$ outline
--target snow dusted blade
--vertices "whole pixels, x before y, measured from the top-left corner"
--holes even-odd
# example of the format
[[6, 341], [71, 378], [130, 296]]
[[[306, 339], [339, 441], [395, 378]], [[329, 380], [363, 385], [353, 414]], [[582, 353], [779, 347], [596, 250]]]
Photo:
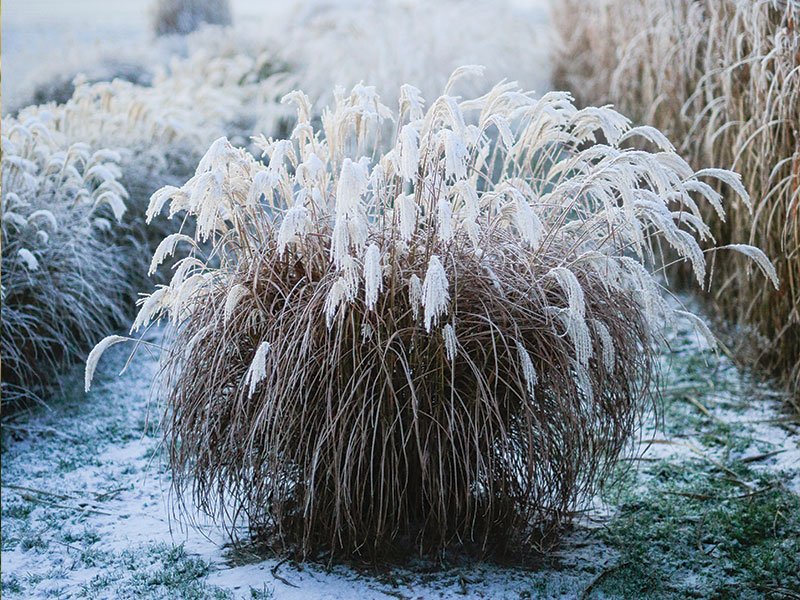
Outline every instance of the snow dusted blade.
[[762, 250], [753, 246], [741, 244], [730, 244], [718, 247], [714, 250], [732, 250], [740, 253], [751, 259], [760, 269], [773, 285], [776, 290], [780, 288], [780, 283], [777, 272], [774, 265]]
[[104, 352], [110, 347], [121, 342], [128, 341], [131, 339], [129, 338], [117, 335], [111, 335], [106, 337], [94, 347], [88, 356], [86, 361], [84, 382], [86, 392], [90, 391], [91, 386], [98, 363]]

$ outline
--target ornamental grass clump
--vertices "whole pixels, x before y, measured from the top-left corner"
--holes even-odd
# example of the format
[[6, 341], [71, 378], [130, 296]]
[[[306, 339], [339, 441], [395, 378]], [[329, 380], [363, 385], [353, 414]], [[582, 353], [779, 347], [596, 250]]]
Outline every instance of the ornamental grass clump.
[[96, 342], [98, 333], [118, 325], [123, 319], [124, 296], [134, 293], [124, 273], [124, 262], [109, 238], [109, 231], [126, 211], [127, 192], [120, 183], [119, 154], [107, 148], [94, 150], [82, 143], [67, 144], [46, 112], [20, 120], [8, 118], [2, 120], [2, 336], [2, 400], [17, 406], [41, 398], [45, 389], [54, 382], [65, 365], [84, 359], [86, 351]]
[[[170, 215], [192, 216], [195, 227], [166, 237], [154, 255], [153, 270], [168, 256], [179, 255], [171, 281], [143, 299], [134, 332], [161, 318], [172, 323], [163, 356], [164, 425], [176, 496], [219, 518], [232, 534], [244, 522], [255, 536], [304, 554], [379, 556], [410, 549], [433, 553], [458, 544], [485, 551], [542, 549], [595, 491], [630, 441], [650, 400], [656, 344], [671, 310], [662, 299], [656, 264], [661, 250], [668, 247], [691, 264], [699, 282], [706, 281], [706, 261], [697, 241], [709, 237], [697, 203], [705, 199], [723, 211], [706, 180], [723, 179], [748, 200], [737, 175], [722, 170], [694, 173], [656, 129], [630, 127], [626, 118], [608, 108], [575, 109], [566, 93], [552, 92], [540, 98], [504, 82], [482, 96], [464, 100], [450, 93], [456, 80], [480, 69], [457, 69], [441, 96], [427, 108], [417, 88], [402, 86], [397, 112], [382, 104], [374, 88], [358, 85], [348, 94], [340, 89], [315, 130], [309, 99], [299, 91], [286, 96], [298, 113], [290, 139], [255, 139], [264, 160], [219, 138], [183, 187], [166, 187], [153, 195], [148, 216], [155, 219], [168, 204]], [[662, 147], [653, 153], [620, 148], [626, 140], [641, 135]], [[103, 349], [125, 338], [111, 336], [98, 345], [87, 363], [87, 388]], [[738, 246], [767, 271], [772, 267], [758, 249]], [[601, 130], [608, 144], [594, 142]]]
[[[556, 80], [567, 89], [575, 90], [581, 104], [612, 102], [635, 119], [655, 126], [680, 143], [680, 151], [695, 168], [712, 165], [738, 170], [754, 200], [754, 210], [731, 201], [727, 220], [708, 220], [713, 234], [720, 243], [749, 243], [763, 249], [774, 263], [782, 282], [780, 291], [765, 285], [761, 279], [742, 276], [750, 267], [745, 257], [716, 262], [718, 284], [706, 298], [722, 315], [753, 330], [756, 336], [740, 336], [744, 358], [753, 359], [786, 382], [800, 411], [800, 3], [795, 0], [655, 0], [586, 2], [565, 0], [558, 4], [555, 23], [563, 37], [556, 60]], [[719, 188], [728, 203], [732, 195]]]

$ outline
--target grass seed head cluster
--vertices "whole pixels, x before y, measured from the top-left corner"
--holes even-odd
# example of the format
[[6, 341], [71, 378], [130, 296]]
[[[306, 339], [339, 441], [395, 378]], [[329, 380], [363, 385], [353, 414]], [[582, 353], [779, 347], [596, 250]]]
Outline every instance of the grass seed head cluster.
[[712, 232], [721, 243], [749, 243], [763, 249], [774, 263], [783, 283], [780, 291], [764, 284], [763, 279], [742, 277], [748, 270], [748, 259], [733, 257], [716, 262], [716, 286], [708, 298], [728, 317], [751, 325], [764, 342], [754, 357], [800, 392], [800, 134], [800, 4], [795, 0], [707, 0], [696, 2], [669, 0], [641, 0], [634, 2], [606, 0], [588, 5], [573, 1], [559, 3], [555, 18], [564, 42], [556, 68], [556, 80], [567, 89], [574, 90], [582, 104], [612, 102], [627, 114], [657, 127], [681, 143], [680, 151], [695, 168], [712, 165], [735, 169], [743, 174], [745, 186], [754, 198], [754, 211], [732, 202], [727, 192], [728, 220], [710, 222]]
[[[404, 547], [436, 551], [458, 542], [486, 549], [535, 547], [546, 543], [595, 489], [629, 442], [649, 397], [660, 330], [673, 313], [664, 302], [656, 266], [665, 247], [687, 261], [702, 284], [707, 276], [706, 255], [698, 243], [711, 237], [697, 202], [708, 201], [725, 213], [709, 183], [721, 179], [749, 201], [737, 175], [721, 169], [695, 173], [656, 129], [630, 127], [628, 120], [610, 108], [575, 109], [567, 93], [551, 92], [539, 98], [511, 83], [500, 83], [484, 95], [461, 98], [452, 92], [462, 78], [478, 76], [480, 67], [460, 67], [439, 96], [429, 106], [418, 89], [404, 84], [395, 110], [383, 104], [374, 87], [358, 84], [349, 93], [340, 88], [316, 125], [310, 99], [300, 91], [285, 97], [298, 113], [289, 139], [255, 138], [260, 157], [218, 138], [185, 184], [161, 189], [152, 196], [148, 217], [186, 215], [195, 225], [167, 236], [155, 252], [152, 269], [172, 254], [178, 257], [170, 281], [143, 299], [133, 331], [165, 318], [174, 326], [164, 356], [165, 426], [176, 491], [232, 527], [246, 520], [252, 532], [311, 553], [325, 549], [337, 554], [379, 555]], [[641, 136], [660, 147], [653, 153], [622, 148], [626, 141]], [[92, 353], [87, 368], [87, 386], [103, 349], [122, 339], [110, 336]], [[747, 254], [774, 277], [769, 263], [757, 248], [731, 247]]]
[[[379, 7], [356, 2], [333, 11], [323, 5], [302, 6], [296, 1], [266, 6], [267, 18], [258, 24], [243, 23], [233, 27], [205, 26], [186, 36], [165, 35], [143, 47], [134, 42], [96, 47], [59, 57], [58, 65], [42, 65], [29, 86], [17, 85], [4, 107], [17, 107], [32, 95], [49, 103], [16, 110], [4, 119], [4, 130], [42, 115], [59, 140], [59, 152], [76, 143], [87, 145], [91, 152], [106, 148], [119, 153], [119, 181], [130, 195], [123, 220], [109, 231], [104, 245], [127, 267], [109, 291], [144, 287], [148, 260], [159, 241], [177, 225], [161, 219], [152, 227], [144, 227], [146, 201], [157, 187], [186, 180], [209, 143], [225, 135], [236, 145], [246, 145], [254, 130], [287, 137], [293, 126], [293, 109], [279, 100], [292, 89], [303, 87], [319, 107], [334, 99], [330, 92], [335, 80], [354, 85], [363, 78], [378, 79], [384, 89], [396, 91], [411, 77], [429, 93], [441, 89], [452, 69], [466, 59], [486, 61], [494, 78], [510, 74], [529, 82], [544, 72], [536, 60], [522, 66], [517, 59], [521, 46], [530, 57], [538, 52], [537, 36], [527, 21], [505, 11], [489, 10], [473, 2], [466, 11], [463, 3], [443, 3], [391, 2]], [[16, 282], [9, 278], [6, 288], [7, 307], [31, 316], [51, 304], [45, 291], [28, 297], [15, 293]], [[10, 348], [34, 342], [12, 327], [4, 329], [4, 343]], [[514, 44], [479, 34], [491, 23], [492, 28], [514, 31]], [[199, 3], [161, 2], [160, 7], [187, 9]], [[26, 369], [50, 379], [34, 360]], [[7, 248], [19, 232], [7, 227]], [[130, 299], [122, 302], [121, 312], [129, 313]], [[15, 192], [13, 179], [2, 192]], [[31, 177], [46, 178], [43, 172], [34, 171]], [[210, 9], [227, 3], [204, 3]], [[105, 270], [107, 256], [96, 267]], [[63, 280], [53, 278], [56, 291]], [[72, 235], [84, 235], [76, 225]], [[320, 119], [318, 109], [309, 119]], [[392, 58], [403, 54], [404, 62]], [[60, 233], [68, 240], [66, 227]]]

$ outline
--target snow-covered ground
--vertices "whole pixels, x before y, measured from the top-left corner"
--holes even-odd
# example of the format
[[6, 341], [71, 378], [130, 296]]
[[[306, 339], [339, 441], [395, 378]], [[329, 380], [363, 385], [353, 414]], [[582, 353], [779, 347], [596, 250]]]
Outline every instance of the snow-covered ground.
[[455, 558], [441, 564], [420, 561], [399, 567], [334, 566], [302, 564], [251, 554], [247, 547], [230, 548], [222, 532], [206, 519], [171, 505], [170, 487], [157, 429], [158, 412], [148, 386], [157, 367], [157, 357], [141, 350], [123, 375], [118, 376], [129, 351], [121, 345], [109, 351], [96, 378], [96, 389], [84, 397], [79, 367], [63, 381], [63, 392], [52, 399], [50, 406], [16, 418], [3, 425], [2, 572], [4, 597], [11, 598], [215, 598], [341, 599], [356, 598], [575, 598], [600, 586], [623, 561], [624, 548], [601, 532], [616, 531], [634, 493], [643, 498], [658, 488], [664, 466], [695, 473], [704, 486], [719, 478], [738, 479], [734, 487], [757, 498], [767, 489], [781, 485], [791, 497], [800, 492], [800, 427], [784, 411], [770, 387], [749, 382], [726, 358], [714, 358], [685, 323], [678, 327], [672, 339], [673, 352], [665, 356], [665, 421], [658, 429], [650, 428], [643, 438], [654, 441], [637, 459], [632, 481], [613, 483], [553, 554], [527, 566], [501, 566]]

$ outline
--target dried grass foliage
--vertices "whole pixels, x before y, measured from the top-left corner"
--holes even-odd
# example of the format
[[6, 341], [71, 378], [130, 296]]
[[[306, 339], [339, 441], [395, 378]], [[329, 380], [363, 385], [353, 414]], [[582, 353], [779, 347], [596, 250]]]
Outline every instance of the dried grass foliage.
[[783, 284], [775, 291], [761, 279], [742, 276], [749, 269], [746, 257], [717, 260], [716, 288], [708, 297], [729, 318], [752, 325], [762, 340], [754, 357], [800, 392], [800, 153], [800, 4], [793, 0], [723, 1], [641, 0], [634, 2], [605, 1], [588, 5], [574, 1], [560, 3], [555, 16], [566, 45], [557, 62], [557, 81], [568, 89], [575, 90], [581, 103], [612, 102], [636, 119], [652, 124], [682, 143], [679, 149], [696, 168], [714, 164], [739, 171], [756, 205], [752, 214], [733, 203], [726, 222], [713, 222], [712, 231], [720, 243], [749, 243], [763, 249], [773, 261]]
[[[315, 128], [309, 97], [294, 91], [284, 100], [295, 105], [298, 121], [289, 139], [255, 138], [265, 162], [221, 139], [212, 144], [189, 182], [154, 193], [148, 215], [153, 220], [169, 205], [169, 215], [193, 216], [195, 225], [165, 238], [154, 255], [153, 266], [178, 253], [171, 281], [143, 299], [133, 331], [164, 317], [174, 326], [164, 354], [165, 429], [177, 498], [195, 503], [231, 529], [245, 522], [256, 535], [304, 553], [384, 555], [398, 549], [440, 550], [458, 543], [493, 550], [544, 546], [592, 494], [632, 437], [650, 396], [660, 332], [673, 313], [663, 301], [656, 265], [662, 247], [671, 247], [704, 282], [707, 262], [697, 240], [709, 237], [697, 201], [717, 202], [705, 181], [719, 177], [743, 193], [737, 176], [722, 170], [694, 173], [656, 129], [631, 127], [623, 116], [608, 108], [577, 110], [566, 94], [553, 92], [538, 99], [511, 83], [497, 85], [485, 95], [463, 99], [450, 94], [457, 80], [481, 71], [467, 66], [457, 70], [429, 109], [417, 88], [402, 86], [397, 112], [382, 104], [374, 88], [358, 85], [349, 94], [340, 89]], [[635, 135], [656, 141], [663, 149], [651, 153], [621, 148]], [[87, 387], [101, 353], [102, 345], [87, 364]], [[745, 248], [761, 267], [770, 267], [756, 248]]]
[[[335, 554], [388, 555], [405, 550], [435, 551], [459, 543], [495, 551], [546, 547], [579, 506], [593, 494], [634, 431], [652, 370], [650, 354], [639, 349], [646, 327], [636, 310], [617, 307], [600, 280], [584, 285], [590, 317], [604, 323], [619, 348], [612, 369], [590, 368], [586, 382], [573, 378], [573, 346], [545, 309], [563, 306], [563, 292], [555, 285], [543, 292], [530, 284], [562, 261], [556, 256], [529, 270], [513, 268], [496, 274], [505, 291], [503, 298], [472, 252], [453, 255], [451, 294], [460, 307], [452, 319], [457, 336], [450, 351], [445, 326], [428, 335], [414, 315], [406, 290], [389, 285], [372, 312], [360, 301], [327, 327], [324, 306], [337, 275], [329, 270], [300, 280], [292, 263], [260, 258], [257, 272], [234, 279], [249, 290], [225, 326], [207, 327], [203, 323], [222, 323], [226, 292], [223, 288], [209, 298], [175, 339], [175, 348], [193, 344], [187, 355], [170, 357], [169, 406], [170, 458], [178, 491], [229, 524], [244, 516], [254, 535], [310, 553], [329, 548]], [[248, 375], [260, 347], [268, 343], [263, 377], [250, 397]], [[422, 276], [426, 266], [422, 255], [394, 273], [399, 277]], [[526, 372], [519, 353], [526, 352], [532, 368]], [[276, 256], [274, 245], [264, 251]]]

